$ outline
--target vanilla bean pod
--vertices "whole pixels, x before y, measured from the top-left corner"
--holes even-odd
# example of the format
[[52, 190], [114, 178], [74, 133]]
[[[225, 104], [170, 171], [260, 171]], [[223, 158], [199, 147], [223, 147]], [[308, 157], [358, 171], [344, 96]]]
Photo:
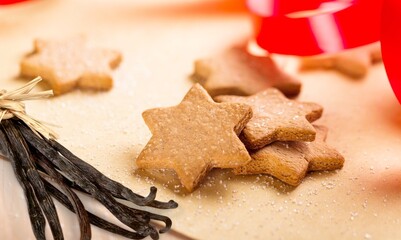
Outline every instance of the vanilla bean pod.
[[[175, 201], [163, 202], [155, 200], [157, 188], [152, 187], [148, 197], [140, 196], [122, 185], [108, 178], [87, 163], [80, 159], [54, 140], [49, 140], [39, 134], [34, 132], [23, 122], [14, 118], [1, 121], [0, 142], [0, 153], [11, 161], [15, 173], [25, 193], [34, 234], [37, 239], [45, 239], [45, 216], [51, 228], [54, 239], [64, 239], [55, 207], [51, 196], [60, 202], [71, 211], [77, 214], [81, 232], [81, 240], [87, 240], [91, 238], [90, 223], [108, 231], [132, 239], [141, 239], [147, 236], [158, 240], [158, 233], [164, 233], [171, 228], [172, 221], [167, 217], [131, 207], [119, 202], [115, 198], [125, 200], [140, 206], [145, 206], [163, 209], [174, 208], [178, 206]], [[134, 231], [129, 231], [111, 223], [91, 213], [86, 211], [81, 201], [72, 189], [76, 189], [90, 195], [104, 205], [116, 218]], [[152, 221], [162, 221], [166, 225], [157, 231]], [[58, 190], [53, 184], [59, 186], [62, 191]]]
[[[104, 220], [91, 213], [88, 212], [90, 224], [91, 223], [101, 228], [109, 231], [126, 237], [132, 239], [140, 239], [144, 237], [144, 236], [126, 230]], [[50, 178], [50, 176], [42, 176], [42, 178], [45, 178], [45, 184], [51, 195], [57, 199], [65, 206], [71, 211], [75, 212], [75, 209], [71, 203], [70, 204], [71, 200], [66, 196], [58, 190], [46, 180]], [[52, 180], [59, 185], [65, 187], [66, 183], [73, 184], [66, 179], [59, 173], [53, 169], [49, 168], [50, 162], [39, 153], [34, 156], [40, 156], [39, 160], [37, 161], [44, 169], [47, 168], [51, 171], [55, 171], [56, 179]], [[162, 233], [168, 230], [171, 226], [171, 221], [169, 218], [155, 214], [149, 213], [153, 219], [165, 222], [167, 222], [169, 227], [159, 231]], [[65, 189], [74, 193], [68, 187]], [[82, 191], [86, 193], [83, 189], [79, 189]]]
[[166, 203], [160, 202], [154, 199], [156, 195], [156, 188], [154, 187], [151, 188], [151, 192], [147, 198], [143, 198], [143, 197], [139, 195], [134, 193], [129, 189], [125, 187], [121, 184], [117, 182], [112, 180], [104, 175], [96, 169], [76, 156], [63, 146], [56, 141], [52, 139], [46, 140], [49, 144], [82, 170], [86, 172], [89, 178], [97, 179], [97, 184], [101, 187], [108, 190], [116, 198], [123, 199], [131, 202], [139, 206], [148, 206], [155, 207], [161, 209], [168, 209], [175, 208], [179, 205], [177, 203], [171, 200]]
[[25, 194], [26, 199], [28, 207], [28, 211], [32, 227], [33, 232], [37, 240], [45, 240], [45, 229], [46, 221], [39, 204], [34, 193], [34, 190], [30, 184], [25, 173], [22, 168], [21, 164], [17, 161], [16, 161], [13, 153], [3, 130], [4, 129], [0, 129], [0, 143], [1, 147], [0, 149], [3, 156], [10, 160], [13, 169], [17, 179], [19, 182]]
[[63, 182], [63, 177], [58, 171], [53, 168], [52, 164], [43, 157], [38, 154], [35, 154], [36, 158], [36, 163], [48, 174], [40, 173], [41, 177], [49, 194], [52, 195], [51, 192], [49, 192], [47, 184], [48, 184], [48, 180], [51, 180], [60, 186], [64, 192], [67, 199], [71, 205], [72, 211], [77, 215], [80, 228], [80, 240], [87, 240], [91, 239], [91, 230], [90, 225], [89, 218], [84, 206], [77, 195]]
[[[90, 223], [96, 226], [112, 233], [120, 235], [130, 239], [141, 239], [145, 237], [147, 237], [138, 233], [129, 231], [118, 226], [103, 219], [88, 211], [87, 212]], [[59, 190], [51, 184], [45, 180], [45, 185], [47, 189], [50, 194], [67, 208], [74, 213], [74, 209], [72, 205], [69, 201], [67, 197]]]
[[[51, 185], [49, 181], [50, 179], [58, 185], [62, 187], [65, 192], [68, 191], [77, 198], [79, 199], [74, 192], [69, 189], [66, 185], [67, 179], [64, 178], [62, 174], [52, 168], [52, 163], [48, 160], [40, 153], [35, 149], [33, 149], [34, 155], [36, 156], [38, 165], [42, 167], [44, 171], [48, 173], [50, 176], [43, 174], [41, 176], [49, 193], [54, 197], [61, 203], [66, 207], [73, 212], [76, 212], [77, 207], [74, 207], [70, 198], [68, 197], [52, 185]], [[146, 236], [126, 230], [104, 220], [89, 212], [85, 212], [88, 217], [88, 221], [96, 226], [116, 234], [118, 234], [131, 239], [142, 239]], [[77, 209], [81, 210], [85, 211], [85, 208], [79, 208]]]
[[17, 123], [24, 137], [29, 143], [33, 147], [35, 148], [49, 160], [63, 172], [65, 176], [69, 178], [82, 188], [86, 190], [93, 197], [103, 204], [116, 218], [129, 227], [139, 232], [148, 234], [153, 238], [157, 238], [157, 231], [149, 224], [151, 216], [143, 214], [140, 212], [131, 211], [128, 207], [117, 202], [110, 194], [99, 188], [90, 180], [86, 177], [86, 173], [81, 171], [67, 159], [54, 149], [50, 147], [43, 139], [31, 131], [20, 123]]
[[5, 133], [9, 143], [14, 156], [14, 163], [19, 164], [25, 174], [27, 179], [34, 190], [35, 195], [42, 210], [48, 222], [54, 239], [57, 240], [62, 240], [64, 239], [62, 230], [57, 213], [53, 200], [49, 195], [46, 190], [37, 170], [34, 162], [30, 153], [27, 145], [24, 139], [16, 128], [11, 120], [5, 120], [3, 124], [3, 129]]

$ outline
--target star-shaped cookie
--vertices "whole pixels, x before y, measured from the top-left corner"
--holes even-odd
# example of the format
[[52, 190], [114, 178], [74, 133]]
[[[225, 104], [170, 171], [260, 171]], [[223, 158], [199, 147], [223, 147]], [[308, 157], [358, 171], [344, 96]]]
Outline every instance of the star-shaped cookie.
[[234, 169], [234, 174], [260, 174], [262, 173], [271, 175], [292, 186], [298, 186], [302, 181], [307, 171], [328, 171], [342, 168], [344, 161], [343, 156], [324, 142], [327, 135], [327, 128], [322, 126], [315, 126], [317, 133], [316, 140], [312, 142], [276, 142], [261, 149], [251, 154], [252, 159], [247, 165]]
[[107, 90], [111, 88], [113, 84], [111, 73], [112, 69], [118, 66], [122, 58], [121, 54], [117, 51], [92, 47], [87, 45], [85, 37], [78, 36], [62, 40], [35, 40], [33, 53], [24, 58], [21, 62], [21, 76], [32, 77], [40, 76], [49, 83], [55, 94], [58, 95], [70, 91], [76, 87], [88, 89], [101, 90]]
[[300, 82], [281, 70], [270, 57], [260, 57], [251, 55], [242, 47], [233, 47], [210, 59], [197, 60], [194, 65], [194, 71], [192, 78], [202, 84], [212, 97], [219, 95], [240, 95], [245, 96], [254, 94], [269, 87], [273, 87], [277, 88], [287, 96], [291, 97], [299, 94], [301, 86]]
[[381, 48], [379, 43], [374, 43], [369, 45], [348, 50], [335, 54], [318, 56], [314, 56], [301, 58], [300, 63], [300, 70], [323, 69], [334, 69], [340, 72], [353, 78], [360, 78], [364, 77], [367, 73], [371, 65], [382, 60]]
[[137, 166], [143, 168], [174, 169], [178, 176], [181, 182], [188, 191], [193, 191], [206, 173], [212, 168], [235, 168], [243, 165], [249, 162], [251, 158], [244, 145], [237, 136], [252, 116], [252, 109], [247, 105], [239, 103], [216, 103], [199, 84], [195, 84], [189, 91], [179, 105], [172, 107], [151, 109], [144, 112], [143, 117], [152, 134], [151, 138], [136, 160]]
[[305, 159], [309, 162], [308, 171], [329, 171], [339, 169], [343, 167], [344, 161], [344, 157], [336, 150], [325, 143], [327, 136], [328, 131], [327, 127], [319, 125], [313, 125], [316, 130], [316, 137], [315, 141], [311, 142], [289, 142], [289, 146], [294, 148], [304, 155]]
[[269, 88], [254, 95], [246, 97], [239, 96], [225, 95], [215, 97], [216, 102], [235, 102], [247, 104], [251, 106], [253, 111], [253, 117], [246, 125], [240, 137], [248, 148], [253, 149], [258, 149], [276, 141], [314, 141], [316, 132], [311, 123], [320, 118], [324, 109], [320, 105], [313, 103], [301, 102], [287, 99], [280, 91], [274, 88]]

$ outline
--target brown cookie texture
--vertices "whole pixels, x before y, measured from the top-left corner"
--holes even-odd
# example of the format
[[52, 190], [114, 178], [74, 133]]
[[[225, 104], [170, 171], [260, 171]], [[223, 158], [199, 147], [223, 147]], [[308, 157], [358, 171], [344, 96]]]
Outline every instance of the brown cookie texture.
[[254, 94], [269, 87], [273, 87], [277, 88], [287, 96], [292, 97], [298, 95], [301, 88], [301, 84], [298, 80], [282, 71], [270, 57], [260, 57], [249, 54], [244, 47], [233, 47], [211, 58], [199, 60], [195, 61], [194, 68], [194, 72], [192, 78], [202, 84], [212, 97], [219, 95], [237, 95], [246, 96]]
[[311, 142], [296, 142], [290, 143], [290, 147], [293, 147], [303, 154], [305, 158], [309, 163], [308, 171], [329, 171], [338, 169], [342, 169], [345, 160], [343, 156], [335, 149], [326, 144], [325, 142], [327, 135], [328, 130], [327, 127], [319, 125], [314, 125], [317, 133], [315, 141]]
[[233, 170], [235, 174], [269, 174], [290, 185], [294, 186], [298, 186], [302, 181], [308, 171], [328, 171], [342, 168], [344, 161], [343, 156], [324, 142], [327, 134], [327, 128], [322, 126], [315, 126], [317, 131], [317, 136], [315, 141], [311, 142], [276, 142], [252, 153], [251, 155], [252, 159], [247, 165], [237, 168]]
[[269, 88], [254, 95], [246, 97], [241, 96], [225, 95], [215, 97], [216, 102], [235, 102], [247, 104], [252, 107], [253, 113], [253, 117], [246, 125], [240, 137], [248, 148], [253, 149], [259, 149], [275, 141], [314, 141], [316, 132], [311, 123], [321, 117], [323, 110], [321, 106], [315, 103], [301, 102], [287, 99], [280, 91], [274, 88]]
[[238, 136], [246, 124], [252, 116], [252, 110], [250, 106], [239, 103], [216, 103], [201, 85], [195, 84], [189, 91], [179, 105], [172, 107], [151, 109], [144, 112], [143, 117], [152, 134], [151, 138], [136, 160], [136, 163], [139, 168], [160, 169], [173, 169], [177, 174], [181, 182], [186, 189], [191, 192], [195, 189], [206, 173], [212, 168], [235, 168], [243, 165], [247, 163], [251, 160], [250, 156], [246, 148]]
[[34, 41], [34, 52], [22, 59], [20, 66], [21, 70], [21, 75], [27, 77], [33, 77], [40, 76], [49, 83], [55, 94], [58, 95], [68, 92], [76, 88], [99, 90], [108, 90], [112, 88], [113, 84], [112, 73], [112, 69], [116, 68], [122, 60], [122, 56], [120, 52], [113, 50], [92, 47], [87, 44], [85, 37], [77, 36], [61, 40], [46, 40], [38, 39]]
[[335, 54], [314, 56], [301, 58], [300, 63], [300, 70], [325, 69], [333, 69], [338, 71], [352, 78], [363, 78], [367, 73], [369, 69], [373, 63], [380, 62], [382, 59], [380, 43], [375, 43], [369, 45], [348, 50]]
[[259, 174], [267, 174], [273, 176], [286, 183], [293, 186], [298, 186], [302, 181], [305, 176], [308, 169], [308, 161], [296, 150], [289, 147], [288, 143], [284, 142], [276, 142], [261, 149], [251, 154], [252, 160], [247, 165], [234, 169], [233, 172], [238, 175]]

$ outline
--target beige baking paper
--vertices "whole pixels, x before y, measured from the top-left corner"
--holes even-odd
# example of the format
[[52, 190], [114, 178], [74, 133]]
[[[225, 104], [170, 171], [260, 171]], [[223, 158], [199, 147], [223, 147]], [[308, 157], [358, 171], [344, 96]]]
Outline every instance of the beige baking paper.
[[[0, 8], [0, 88], [13, 89], [27, 82], [19, 77], [19, 59], [32, 50], [33, 38], [49, 38], [66, 37], [77, 34], [85, 34], [92, 45], [121, 50], [124, 58], [122, 64], [115, 72], [115, 87], [109, 92], [94, 92], [76, 91], [51, 99], [27, 103], [27, 112], [36, 118], [58, 125], [59, 141], [72, 151], [110, 177], [123, 183], [141, 194], [146, 194], [153, 184], [159, 188], [158, 200], [174, 199], [180, 204], [179, 208], [162, 212], [173, 219], [173, 229], [198, 239], [401, 239], [401, 108], [391, 90], [381, 63], [371, 69], [366, 79], [354, 81], [332, 71], [322, 71], [297, 74], [304, 84], [299, 100], [319, 102], [324, 108], [324, 116], [316, 123], [329, 126], [328, 143], [340, 151], [346, 159], [344, 168], [337, 172], [310, 174], [299, 187], [293, 189], [267, 176], [234, 176], [228, 171], [212, 171], [201, 187], [192, 194], [185, 194], [177, 182], [161, 183], [170, 175], [166, 172], [153, 176], [135, 170], [135, 159], [150, 137], [150, 133], [140, 114], [147, 108], [177, 105], [191, 86], [188, 76], [192, 73], [194, 60], [212, 55], [218, 51], [249, 36], [252, 30], [250, 21], [245, 14], [218, 14], [209, 2], [203, 7], [196, 1], [145, 1], [38, 0]], [[33, 239], [23, 193], [13, 174], [9, 162], [0, 160], [0, 239]], [[78, 239], [79, 232], [76, 218], [57, 203], [66, 239]], [[93, 227], [93, 239], [123, 239]], [[113, 217], [87, 197], [84, 206], [105, 216]], [[293, 59], [283, 58], [278, 63], [293, 73]], [[176, 239], [175, 234], [163, 234], [161, 239]], [[44, 85], [38, 90], [47, 90]]]

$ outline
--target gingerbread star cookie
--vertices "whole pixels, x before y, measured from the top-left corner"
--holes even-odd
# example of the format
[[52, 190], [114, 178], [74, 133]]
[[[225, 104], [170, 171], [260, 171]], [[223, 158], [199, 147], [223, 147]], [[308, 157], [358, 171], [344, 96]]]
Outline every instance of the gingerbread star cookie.
[[136, 161], [138, 168], [174, 169], [178, 176], [181, 182], [188, 191], [192, 192], [210, 168], [235, 168], [243, 165], [249, 162], [251, 158], [244, 145], [237, 136], [252, 116], [252, 109], [247, 105], [239, 103], [216, 103], [200, 85], [196, 84], [189, 91], [179, 105], [172, 107], [151, 109], [144, 112], [143, 117], [152, 134], [151, 139], [139, 155]]
[[343, 156], [324, 142], [327, 135], [327, 128], [322, 126], [315, 126], [317, 133], [316, 140], [312, 142], [276, 142], [261, 149], [251, 154], [252, 159], [247, 165], [234, 169], [234, 174], [259, 174], [263, 173], [271, 175], [292, 186], [298, 186], [301, 182], [308, 171], [328, 171], [342, 168], [344, 161]]
[[85, 37], [80, 36], [61, 40], [43, 40], [39, 39], [35, 40], [33, 53], [24, 58], [21, 62], [21, 75], [27, 77], [33, 77], [40, 76], [48, 82], [56, 95], [68, 92], [77, 87], [85, 89], [104, 90], [111, 89], [113, 83], [111, 71], [118, 66], [122, 58], [121, 54], [117, 51], [92, 47], [87, 45]]
[[313, 125], [317, 132], [316, 136], [316, 140], [312, 142], [290, 142], [289, 145], [296, 149], [304, 155], [305, 159], [309, 162], [308, 171], [329, 171], [339, 169], [343, 167], [344, 161], [344, 157], [336, 150], [325, 143], [327, 136], [328, 131], [327, 127], [319, 125]]
[[258, 149], [271, 143], [277, 141], [314, 141], [316, 132], [311, 123], [320, 118], [324, 109], [320, 105], [313, 103], [301, 102], [287, 99], [280, 91], [274, 88], [270, 88], [251, 96], [245, 97], [228, 95], [224, 95], [215, 97], [216, 102], [235, 102], [247, 104], [251, 106], [253, 111], [253, 117], [246, 125], [240, 137], [248, 148], [253, 149]]
[[286, 95], [290, 97], [298, 95], [300, 91], [301, 85], [299, 81], [280, 70], [273, 60], [269, 57], [260, 57], [251, 55], [242, 47], [235, 47], [225, 51], [214, 57], [209, 59], [197, 60], [194, 65], [194, 71], [192, 78], [202, 84], [212, 97], [219, 95], [240, 95], [245, 96], [254, 94], [269, 87], [276, 87]]
[[374, 43], [369, 45], [348, 50], [336, 54], [317, 56], [307, 57], [301, 58], [300, 66], [300, 70], [323, 69], [334, 69], [340, 72], [353, 78], [360, 78], [364, 77], [367, 73], [371, 65], [382, 60], [381, 48], [379, 43]]

